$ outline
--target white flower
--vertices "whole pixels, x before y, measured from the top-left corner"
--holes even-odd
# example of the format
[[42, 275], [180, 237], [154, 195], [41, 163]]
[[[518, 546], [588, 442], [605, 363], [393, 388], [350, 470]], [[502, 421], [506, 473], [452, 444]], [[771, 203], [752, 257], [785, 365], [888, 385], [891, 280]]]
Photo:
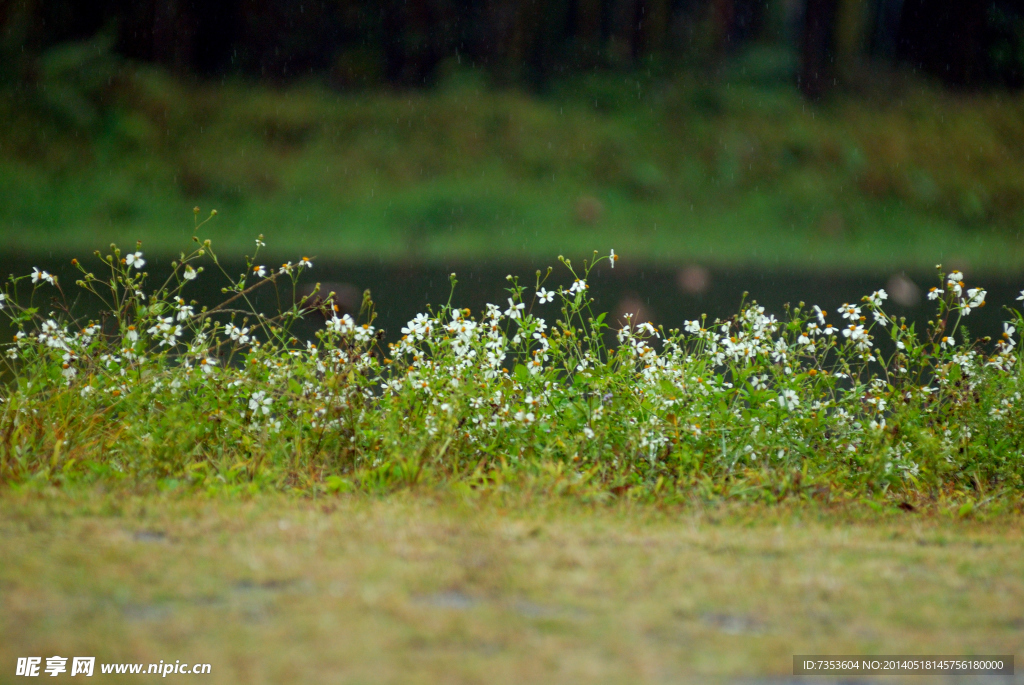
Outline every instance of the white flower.
[[985, 302], [986, 290], [978, 288], [972, 288], [967, 290], [967, 300], [962, 309], [964, 315], [969, 315], [972, 309], [984, 306]]
[[133, 325], [129, 325], [125, 333], [124, 338], [133, 343], [137, 341], [139, 336], [135, 326]]
[[0, 293], [0, 309], [1, 311], [4, 307], [4, 300], [6, 299], [6, 295], [2, 293]]
[[265, 242], [264, 242], [260, 239], [257, 238], [255, 241], [257, 247], [263, 247], [265, 246]]
[[861, 313], [860, 307], [848, 304], [844, 304], [838, 311], [844, 319], [853, 320], [859, 320]]
[[125, 263], [129, 269], [133, 268], [140, 269], [144, 266], [146, 262], [143, 258], [143, 254], [140, 250], [136, 252], [128, 254], [124, 259]]
[[847, 337], [854, 341], [862, 340], [866, 337], [866, 333], [863, 327], [864, 326], [851, 324], [846, 328], [842, 330], [844, 337]]
[[176, 317], [178, 321], [185, 321], [193, 315], [193, 307], [185, 304], [184, 300], [180, 298], [175, 298], [178, 305], [178, 311]]
[[200, 360], [200, 367], [203, 372], [207, 374], [212, 373], [213, 367], [217, 365], [217, 360], [207, 357], [205, 357]]
[[531, 412], [525, 412], [521, 410], [516, 412], [515, 417], [516, 420], [527, 425], [532, 424], [535, 420], [535, 415]]
[[33, 267], [33, 272], [31, 275], [31, 282], [34, 284], [44, 281], [52, 285], [56, 285], [56, 278], [47, 272], [45, 271], [40, 271], [37, 267]]
[[538, 300], [541, 304], [545, 304], [550, 302], [554, 299], [555, 293], [547, 290], [543, 287], [537, 290], [537, 296]]
[[1024, 301], [1024, 290], [1022, 290], [1021, 292], [1020, 290], [1020, 295], [1015, 299], [1019, 301]]
[[614, 270], [615, 263], [619, 257], [615, 253], [614, 249], [611, 249], [609, 258], [610, 266]]
[[786, 389], [779, 395], [778, 402], [781, 407], [790, 411], [794, 409], [800, 404], [796, 392], [790, 389]]
[[583, 292], [589, 287], [584, 279], [576, 279], [568, 291], [571, 293]]
[[332, 332], [344, 335], [352, 331], [355, 327], [353, 319], [348, 314], [344, 314], [340, 319], [334, 314], [331, 319], [326, 322], [326, 327]]
[[[402, 328], [401, 331], [404, 336], [410, 336], [417, 340], [422, 340], [425, 335], [429, 336], [432, 330], [432, 321], [425, 313], [419, 313], [412, 320], [408, 322], [407, 326]], [[350, 323], [345, 325], [351, 325], [351, 320], [349, 316]], [[343, 333], [347, 331], [339, 330]]]
[[954, 271], [947, 276], [947, 286], [954, 295], [958, 296], [961, 294], [963, 285], [962, 283], [963, 279], [963, 275], [958, 271]]
[[253, 267], [253, 272], [257, 277], [262, 278], [266, 276], [266, 271], [265, 266], [261, 265], [257, 265]]
[[936, 287], [930, 287], [927, 297], [930, 300], [936, 300], [944, 294], [944, 290]]
[[814, 305], [813, 309], [814, 309], [820, 325], [822, 326], [826, 325], [826, 318], [827, 312], [823, 311], [818, 305]]
[[375, 328], [368, 324], [363, 324], [360, 326], [354, 327], [354, 338], [356, 342], [368, 342], [373, 339], [375, 332]]
[[888, 299], [888, 293], [883, 289], [876, 291], [869, 296], [868, 295], [868, 300], [871, 304], [876, 306], [880, 306], [882, 301]]
[[509, 309], [504, 312], [505, 315], [512, 319], [520, 319], [522, 311], [526, 308], [523, 303], [516, 304], [511, 298], [508, 297]]
[[309, 258], [305, 256], [301, 258], [299, 265], [300, 267], [309, 268], [313, 268], [313, 263]]
[[290, 272], [294, 265], [289, 261], [281, 266], [278, 273], [283, 274]]
[[589, 439], [594, 439], [595, 435], [594, 431], [590, 428], [588, 427], [584, 427], [582, 432], [583, 432], [585, 436]]
[[250, 331], [249, 327], [241, 328], [237, 327], [231, 323], [227, 323], [224, 328], [224, 333], [232, 340], [236, 341], [240, 344], [246, 344], [251, 340], [248, 334]]
[[197, 276], [197, 271], [189, 265], [187, 265], [184, 270], [183, 277], [186, 281], [194, 280]]
[[266, 397], [265, 391], [258, 391], [249, 398], [249, 409], [255, 414], [261, 412], [265, 415], [269, 415], [272, 402], [272, 398]]

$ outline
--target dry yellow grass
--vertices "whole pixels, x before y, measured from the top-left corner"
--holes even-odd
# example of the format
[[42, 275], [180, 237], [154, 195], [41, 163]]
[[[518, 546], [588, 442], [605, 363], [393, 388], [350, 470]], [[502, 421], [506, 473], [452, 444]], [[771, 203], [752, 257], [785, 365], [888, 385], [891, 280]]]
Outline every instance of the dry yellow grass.
[[0, 497], [0, 635], [0, 682], [12, 677], [17, 656], [96, 656], [98, 662], [209, 662], [209, 683], [660, 683], [730, 676], [790, 674], [792, 654], [950, 654], [1019, 652], [1024, 636], [1024, 559], [1019, 515], [1004, 515], [985, 522], [922, 514], [875, 514], [852, 508], [660, 508], [632, 504], [594, 508], [550, 501], [478, 502], [447, 495], [399, 494], [382, 500], [359, 497], [312, 501], [264, 495], [250, 501], [188, 497], [100, 495], [23, 495], [8, 492]]

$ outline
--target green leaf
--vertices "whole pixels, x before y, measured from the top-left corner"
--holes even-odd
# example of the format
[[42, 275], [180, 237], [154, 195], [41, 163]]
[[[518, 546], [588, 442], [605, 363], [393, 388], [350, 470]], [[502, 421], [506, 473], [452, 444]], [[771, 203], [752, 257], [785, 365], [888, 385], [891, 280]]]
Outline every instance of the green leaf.
[[325, 484], [328, 491], [336, 493], [346, 493], [351, 492], [355, 489], [353, 484], [349, 481], [337, 475], [333, 475], [325, 478]]
[[514, 368], [514, 375], [520, 382], [525, 383], [529, 380], [529, 372], [525, 365], [521, 364], [517, 364]]

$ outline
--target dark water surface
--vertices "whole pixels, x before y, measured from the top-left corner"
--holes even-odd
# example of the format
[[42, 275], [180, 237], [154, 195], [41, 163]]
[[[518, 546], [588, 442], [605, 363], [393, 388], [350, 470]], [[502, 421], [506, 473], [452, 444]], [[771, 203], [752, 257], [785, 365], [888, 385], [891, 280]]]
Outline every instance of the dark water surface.
[[[588, 282], [595, 312], [608, 311], [611, 323], [627, 312], [638, 314], [638, 318], [674, 328], [705, 313], [711, 318], [730, 316], [737, 312], [744, 293], [782, 319], [785, 303], [817, 304], [828, 310], [834, 324], [841, 322], [835, 310], [845, 302], [859, 303], [862, 296], [884, 287], [891, 294], [885, 310], [923, 326], [936, 309], [925, 297], [928, 288], [938, 284], [935, 273], [888, 274], [802, 273], [761, 269], [709, 269], [698, 266], [645, 266], [619, 264], [614, 270], [604, 265], [593, 271]], [[431, 266], [369, 263], [332, 263], [320, 261], [300, 279], [306, 287], [322, 282], [322, 292], [336, 291], [342, 309], [356, 315], [364, 289], [370, 290], [378, 312], [377, 326], [384, 328], [388, 340], [400, 338], [400, 327], [430, 304], [436, 306], [447, 302], [451, 291], [449, 275], [457, 272], [458, 283], [451, 303], [479, 313], [488, 301], [507, 307], [508, 274], [517, 275], [532, 296], [538, 266], [524, 263], [480, 263]], [[976, 280], [967, 275], [967, 286], [988, 289], [987, 306], [977, 310], [964, 320], [973, 336], [999, 335], [1007, 315], [1002, 306], [1020, 306], [1016, 299], [1024, 285], [1024, 275], [1018, 278], [980, 276]], [[77, 272], [66, 259], [0, 258], [0, 275], [30, 273], [34, 266], [58, 275], [69, 300], [78, 297]], [[227, 282], [208, 262], [204, 273], [189, 285], [190, 297], [210, 306], [226, 298], [219, 291]], [[277, 307], [278, 295], [286, 305], [292, 300], [288, 285], [275, 294], [271, 285], [256, 292], [253, 298], [260, 310], [271, 311]], [[147, 259], [150, 288], [155, 288], [169, 273], [169, 260]], [[550, 290], [570, 285], [573, 278], [558, 264], [545, 286]], [[559, 314], [555, 304], [533, 304], [534, 312], [551, 321]], [[97, 310], [82, 298], [74, 311], [82, 316], [95, 316]], [[245, 268], [242, 262], [224, 262], [228, 274], [239, 274]], [[314, 317], [297, 333], [309, 335], [318, 324]], [[89, 266], [98, 277], [103, 275], [103, 265], [97, 262]], [[46, 286], [40, 292], [48, 297], [54, 291]], [[47, 305], [45, 297], [37, 301], [44, 310]]]

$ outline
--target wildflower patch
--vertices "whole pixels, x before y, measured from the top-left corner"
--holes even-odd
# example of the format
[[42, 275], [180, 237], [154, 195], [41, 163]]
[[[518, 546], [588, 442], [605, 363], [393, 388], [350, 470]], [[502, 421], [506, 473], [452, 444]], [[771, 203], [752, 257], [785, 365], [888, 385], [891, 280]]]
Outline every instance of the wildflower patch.
[[[959, 272], [943, 273], [929, 295], [937, 310], [924, 331], [886, 313], [884, 289], [832, 311], [797, 303], [780, 320], [751, 300], [728, 319], [699, 318], [674, 331], [629, 319], [614, 324], [592, 309], [588, 283], [595, 265], [620, 259], [614, 252], [576, 264], [560, 256], [564, 280], [549, 269], [528, 286], [509, 275], [507, 301], [475, 312], [455, 306], [457, 276], [448, 302], [417, 315], [386, 343], [367, 292], [359, 316], [338, 315], [330, 296], [278, 297], [293, 304], [271, 315], [258, 311], [251, 298], [256, 289], [291, 290], [315, 262], [309, 256], [274, 268], [260, 261], [261, 236], [241, 275], [225, 273], [208, 240], [180, 256], [164, 284], [149, 283], [142, 248], [98, 254], [103, 276], [75, 261], [82, 275], [75, 285], [100, 302], [105, 313], [93, 321], [77, 318], [64, 284], [42, 270], [10, 278], [0, 297], [0, 314], [9, 318], [16, 337], [2, 346], [7, 381], [0, 388], [0, 475], [7, 483], [38, 479], [57, 482], [80, 475], [156, 481], [258, 483], [289, 489], [332, 489], [416, 482], [427, 471], [454, 480], [486, 480], [490, 471], [553, 469], [570, 482], [613, 492], [700, 488], [723, 493], [796, 491], [810, 483], [875, 490], [928, 492], [944, 488], [1020, 490], [1022, 483], [1021, 379], [1017, 333], [1023, 323], [1019, 309], [1009, 309], [1000, 340], [971, 339], [963, 323], [987, 298]], [[189, 290], [213, 272], [224, 280], [224, 302], [200, 307]], [[291, 331], [297, 320], [316, 314], [327, 321], [313, 339], [299, 340]]]

